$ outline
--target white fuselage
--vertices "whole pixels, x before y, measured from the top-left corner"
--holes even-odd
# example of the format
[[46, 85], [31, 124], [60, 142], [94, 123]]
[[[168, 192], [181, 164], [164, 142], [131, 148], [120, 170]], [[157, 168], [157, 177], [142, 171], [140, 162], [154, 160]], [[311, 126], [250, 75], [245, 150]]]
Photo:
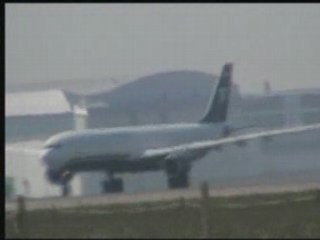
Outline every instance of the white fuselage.
[[[49, 139], [45, 144], [46, 150], [42, 158], [47, 167], [47, 173], [48, 179], [52, 182], [65, 184], [72, 177], [73, 173], [81, 171], [106, 171], [111, 176], [116, 172], [130, 172], [166, 170], [171, 177], [169, 185], [174, 188], [188, 185], [187, 174], [190, 162], [195, 160], [204, 154], [193, 155], [192, 159], [188, 156], [173, 156], [177, 159], [174, 163], [171, 155], [151, 156], [147, 154], [151, 151], [177, 146], [183, 144], [217, 139], [225, 136], [225, 125], [227, 118], [227, 112], [232, 83], [232, 63], [226, 63], [223, 67], [219, 81], [208, 103], [208, 107], [199, 123], [187, 124], [152, 125], [137, 127], [121, 127], [106, 129], [85, 130], [78, 132], [66, 132], [55, 136]], [[180, 175], [172, 177], [178, 171]], [[111, 186], [107, 185], [108, 190]]]
[[[109, 129], [103, 129], [87, 130], [79, 132], [67, 132], [54, 136], [47, 141], [45, 145], [48, 149], [42, 158], [50, 169], [59, 169], [72, 162], [75, 166], [78, 162], [80, 164], [93, 162], [97, 160], [105, 162], [112, 161], [118, 159], [129, 161], [139, 160], [139, 156], [147, 149], [151, 149], [168, 147], [185, 143], [189, 143], [199, 141], [216, 139], [222, 136], [222, 131], [224, 124], [204, 124], [197, 123], [193, 124], [181, 124], [159, 125], [153, 125], [137, 127], [120, 127]], [[90, 166], [88, 170], [94, 170], [95, 166]], [[99, 164], [96, 168], [101, 168]]]

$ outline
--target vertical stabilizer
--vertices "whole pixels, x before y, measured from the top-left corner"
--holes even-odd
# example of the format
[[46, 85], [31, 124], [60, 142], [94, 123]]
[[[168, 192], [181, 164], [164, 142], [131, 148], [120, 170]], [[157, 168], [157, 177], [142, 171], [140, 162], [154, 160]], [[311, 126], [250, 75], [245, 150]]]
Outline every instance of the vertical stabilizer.
[[224, 122], [226, 121], [228, 108], [229, 100], [232, 84], [232, 78], [233, 64], [231, 63], [226, 63], [223, 67], [219, 81], [215, 91], [213, 91], [212, 95], [208, 104], [208, 106], [203, 118], [199, 121], [202, 123], [215, 123]]

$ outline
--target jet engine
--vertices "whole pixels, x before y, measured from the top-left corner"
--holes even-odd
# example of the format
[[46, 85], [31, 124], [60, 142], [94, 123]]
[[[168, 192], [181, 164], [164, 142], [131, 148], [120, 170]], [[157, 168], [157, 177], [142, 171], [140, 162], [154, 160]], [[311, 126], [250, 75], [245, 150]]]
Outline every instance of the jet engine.
[[165, 159], [164, 164], [164, 169], [168, 176], [177, 176], [184, 173], [188, 172], [190, 169], [190, 161], [192, 160], [191, 157], [184, 153], [185, 154], [177, 154], [173, 156], [169, 156]]
[[189, 152], [187, 151], [180, 151], [178, 152], [174, 152], [176, 153], [170, 155], [165, 159], [163, 168], [167, 175], [168, 187], [171, 189], [181, 188], [185, 188], [189, 186], [189, 171], [191, 168], [191, 161], [195, 160], [195, 156]]

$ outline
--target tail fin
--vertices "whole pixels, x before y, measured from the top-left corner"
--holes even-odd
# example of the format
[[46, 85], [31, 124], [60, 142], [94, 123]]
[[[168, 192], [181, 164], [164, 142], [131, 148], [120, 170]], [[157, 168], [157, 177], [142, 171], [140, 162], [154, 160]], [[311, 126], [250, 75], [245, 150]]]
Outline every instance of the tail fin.
[[226, 121], [230, 94], [232, 85], [232, 76], [233, 64], [231, 63], [226, 63], [223, 67], [220, 78], [218, 84], [216, 88], [215, 94], [212, 94], [205, 114], [203, 118], [199, 121], [202, 123], [215, 123], [222, 122]]

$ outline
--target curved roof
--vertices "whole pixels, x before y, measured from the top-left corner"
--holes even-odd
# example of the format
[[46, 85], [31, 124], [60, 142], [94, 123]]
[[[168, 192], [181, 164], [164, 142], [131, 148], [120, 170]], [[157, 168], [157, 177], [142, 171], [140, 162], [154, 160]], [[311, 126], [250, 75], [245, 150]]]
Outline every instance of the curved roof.
[[[216, 76], [198, 71], [190, 71], [187, 70], [183, 71], [176, 71], [160, 73], [139, 78], [129, 83], [117, 87], [110, 91], [86, 95], [81, 97], [86, 97], [86, 101], [89, 106], [97, 102], [107, 102], [110, 108], [128, 108], [129, 106], [133, 110], [151, 108], [155, 105], [165, 101], [167, 103], [174, 100], [175, 103], [180, 100], [184, 102], [184, 104], [188, 104], [188, 99], [192, 101], [199, 101], [204, 97], [206, 102], [215, 84]], [[75, 94], [71, 94], [71, 98], [75, 101]], [[190, 99], [190, 95], [194, 95], [194, 99]], [[79, 95], [78, 100], [81, 98]]]

